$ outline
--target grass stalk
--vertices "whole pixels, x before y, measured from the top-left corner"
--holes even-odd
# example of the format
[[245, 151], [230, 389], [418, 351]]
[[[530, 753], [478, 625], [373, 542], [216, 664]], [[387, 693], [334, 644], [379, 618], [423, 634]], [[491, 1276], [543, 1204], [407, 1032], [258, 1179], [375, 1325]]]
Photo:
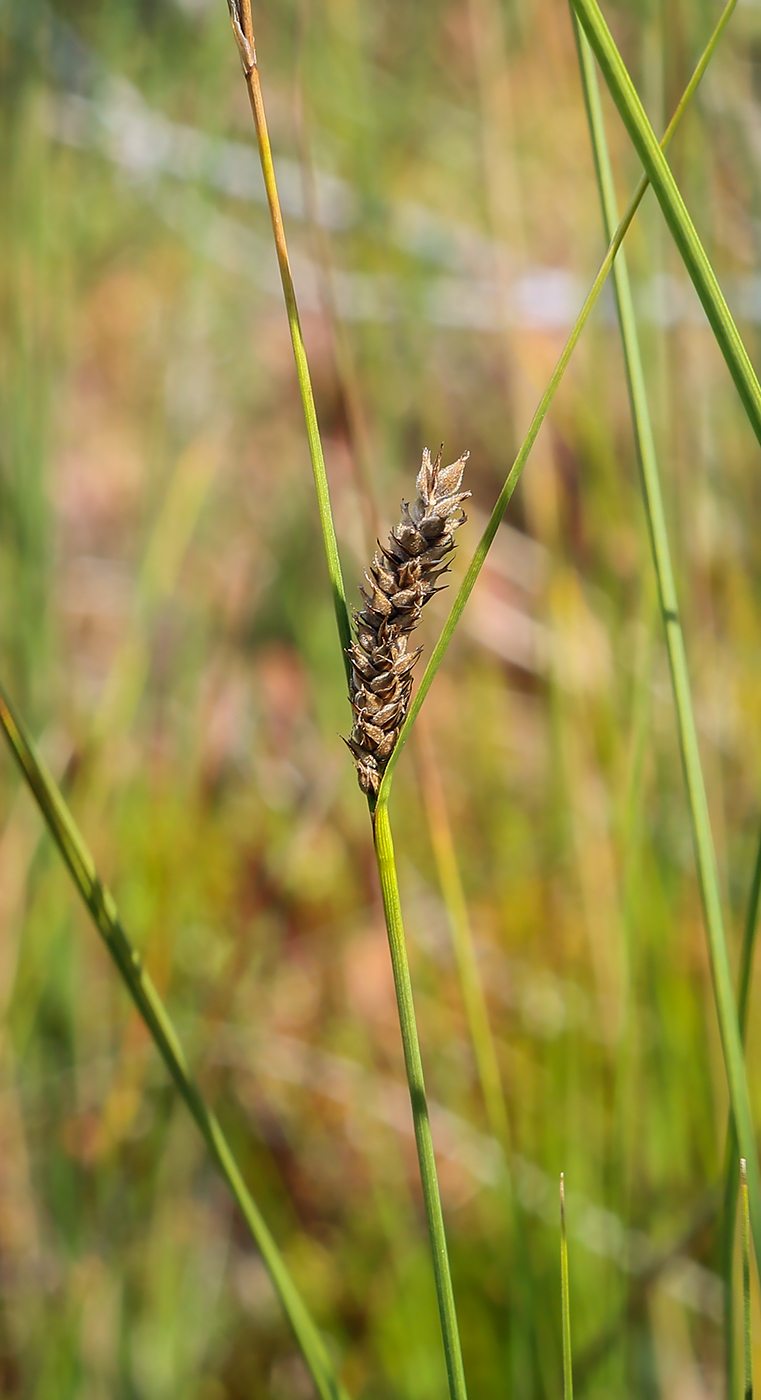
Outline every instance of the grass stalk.
[[290, 264], [257, 61], [250, 0], [228, 0], [231, 22], [238, 47], [252, 111], [276, 251], [304, 414], [334, 608], [347, 679], [350, 673], [347, 650], [351, 642], [351, 628], [330, 500], [330, 496], [313, 391]]
[[[688, 667], [665, 516], [658, 463], [648, 405], [640, 348], [626, 261], [622, 255], [615, 264], [614, 281], [632, 413], [661, 611], [663, 618], [677, 722], [709, 948], [716, 1005], [733, 1116], [736, 1124], [740, 1148], [747, 1162], [751, 1216], [758, 1259], [761, 1248], [761, 1179], [725, 930], [718, 873], [692, 700]], [[596, 73], [591, 50], [583, 34], [579, 34], [580, 63], [606, 231], [613, 229], [617, 223], [616, 200]], [[577, 10], [588, 0], [571, 0]]]
[[[385, 914], [425, 1208], [429, 1230], [436, 1287], [451, 1400], [466, 1400], [465, 1378], [428, 1110], [402, 917], [388, 808], [371, 805], [374, 839]], [[227, 0], [251, 104], [306, 423], [338, 630], [348, 679], [351, 675], [348, 651], [352, 638], [333, 522], [319, 430], [291, 272], [255, 50], [251, 0]]]
[[[730, 1108], [726, 1138], [721, 1244], [722, 1248], [722, 1275], [724, 1282], [724, 1302], [725, 1310], [724, 1327], [727, 1381], [727, 1396], [734, 1396], [735, 1382], [734, 1290], [734, 1260], [735, 1228], [739, 1183], [737, 1134], [733, 1115]], [[751, 976], [761, 896], [761, 839], [759, 839], [746, 912], [738, 978], [737, 1003], [739, 1031], [744, 1046], [746, 1036]]]
[[709, 260], [634, 86], [596, 0], [573, 0], [573, 6], [596, 56], [614, 101], [648, 176], [665, 218], [735, 384], [755, 435], [761, 444], [761, 387]]
[[[534, 415], [461, 584], [413, 699], [393, 753], [386, 768], [378, 797], [378, 802], [388, 802], [395, 767], [474, 587], [507, 508], [573, 353], [610, 272], [618, 252], [649, 184], [647, 171], [642, 177], [612, 238], [603, 260]], [[722, 13], [697, 64], [660, 144], [666, 149], [713, 55], [737, 0], [729, 0]]]
[[428, 1109], [400, 900], [391, 829], [386, 804], [378, 802], [373, 821], [376, 852], [400, 1023], [406, 1072], [410, 1092], [414, 1129], [426, 1215], [429, 1232], [450, 1395], [453, 1400], [465, 1400], [467, 1395], [461, 1348]]
[[753, 1393], [752, 1370], [751, 1284], [751, 1239], [747, 1172], [745, 1159], [740, 1160], [741, 1199], [742, 1203], [743, 1317], [744, 1351], [744, 1400], [752, 1400]]
[[573, 1400], [572, 1351], [568, 1267], [568, 1257], [565, 1202], [564, 1173], [560, 1173], [560, 1232], [561, 1278], [562, 1333], [563, 1353], [563, 1390], [564, 1400]]
[[92, 857], [59, 790], [25, 728], [0, 687], [0, 724], [63, 860], [177, 1088], [187, 1106], [258, 1247], [290, 1323], [321, 1400], [348, 1400], [346, 1392], [339, 1382], [323, 1342], [260, 1211], [248, 1189], [218, 1121], [206, 1103], [188, 1067], [177, 1033], [139, 954], [123, 928], [113, 896], [100, 880]]

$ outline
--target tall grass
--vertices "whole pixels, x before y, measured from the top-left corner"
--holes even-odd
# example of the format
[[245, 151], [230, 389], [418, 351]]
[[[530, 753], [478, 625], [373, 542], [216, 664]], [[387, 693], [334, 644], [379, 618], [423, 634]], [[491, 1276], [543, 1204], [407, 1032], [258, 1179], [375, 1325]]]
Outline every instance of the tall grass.
[[[448, 437], [473, 446], [479, 503], [505, 482], [435, 645], [373, 819], [379, 870], [451, 1392], [464, 1394], [464, 1374], [454, 1304], [453, 1271], [471, 1388], [495, 1395], [509, 1373], [515, 1393], [557, 1393], [561, 1368], [569, 1386], [567, 1266], [561, 1329], [537, 1300], [551, 1296], [556, 1273], [554, 1181], [558, 1154], [584, 1182], [584, 1190], [616, 1211], [631, 1210], [639, 1236], [575, 1207], [569, 1225], [578, 1238], [573, 1329], [591, 1348], [612, 1322], [626, 1278], [645, 1304], [624, 1314], [613, 1361], [599, 1380], [587, 1374], [576, 1389], [606, 1392], [614, 1365], [625, 1369], [636, 1393], [654, 1394], [663, 1388], [655, 1373], [669, 1349], [670, 1268], [639, 1267], [643, 1228], [667, 1239], [683, 1235], [676, 1199], [694, 1205], [713, 1169], [714, 1134], [710, 1105], [715, 1066], [694, 985], [698, 966], [689, 881], [675, 832], [680, 812], [656, 686], [648, 763], [642, 765], [655, 827], [644, 836], [641, 885], [627, 895], [641, 943], [629, 971], [632, 1027], [632, 1122], [641, 1110], [642, 1132], [627, 1147], [635, 1194], [623, 1201], [613, 1164], [622, 1160], [608, 1112], [616, 1075], [609, 1028], [618, 1024], [609, 1000], [618, 994], [573, 892], [578, 876], [575, 851], [589, 862], [582, 873], [587, 897], [600, 901], [600, 926], [616, 941], [616, 891], [604, 872], [617, 866], [616, 822], [584, 828], [602, 790], [616, 803], [619, 768], [624, 766], [629, 641], [614, 644], [607, 687], [594, 691], [594, 642], [601, 630], [615, 639], [633, 621], [635, 584], [593, 552], [629, 507], [612, 503], [600, 462], [609, 467], [627, 439], [604, 323], [589, 323], [606, 278], [647, 186], [646, 175], [620, 226], [609, 210], [610, 247], [506, 481], [502, 467], [505, 412], [485, 391], [478, 417], [435, 396], [423, 425], [420, 408], [438, 380], [459, 386], [462, 364], [450, 363], [448, 332], [420, 345], [420, 368], [413, 369], [406, 329], [342, 328], [357, 354], [384, 504], [408, 489], [419, 439], [444, 418]], [[7, 731], [137, 1004], [265, 1253], [320, 1394], [335, 1394], [339, 1353], [351, 1393], [371, 1392], [385, 1376], [393, 1389], [421, 1398], [441, 1392], [428, 1262], [420, 1242], [417, 1202], [403, 1146], [409, 1123], [393, 1105], [397, 1039], [387, 1033], [382, 999], [385, 973], [372, 959], [377, 884], [366, 874], [367, 839], [358, 824], [355, 795], [333, 749], [334, 731], [344, 727], [339, 659], [322, 615], [309, 519], [300, 495], [296, 430], [290, 424], [289, 375], [283, 371], [279, 324], [274, 314], [263, 315], [261, 334], [251, 337], [239, 221], [235, 295], [222, 336], [227, 358], [217, 405], [236, 401], [236, 415], [251, 428], [245, 444], [229, 442], [225, 457], [236, 466], [223, 532], [207, 537], [221, 499], [212, 494], [192, 552], [171, 588], [161, 586], [155, 618], [140, 617], [144, 629], [155, 629], [121, 720], [103, 707], [98, 744], [84, 765], [77, 753], [62, 785], [75, 807], [98, 788], [98, 822], [90, 816], [100, 864], [125, 893], [129, 923], [156, 932], [144, 952], [162, 992], [160, 1003], [124, 939], [113, 906], [99, 896], [91, 861], [58, 792], [7, 709]], [[206, 1201], [183, 1141], [152, 1188], [156, 1245], [152, 1284], [127, 1272], [131, 1281], [118, 1305], [136, 1383], [147, 1395], [219, 1386], [226, 1395], [247, 1389], [245, 1357], [256, 1355], [254, 1393], [266, 1374], [272, 1393], [294, 1393], [302, 1383], [224, 1210], [214, 1206], [216, 1230], [230, 1252], [225, 1295], [239, 1300], [205, 1306], [205, 1320], [220, 1318], [214, 1341], [199, 1323], [196, 1357], [206, 1345], [205, 1380], [192, 1360], [167, 1360], [161, 1345], [161, 1301], [173, 1317], [188, 1316], [183, 1298], [202, 1296], [186, 1271], [184, 1285], [169, 1283], [168, 1260], [190, 1258], [203, 1246], [198, 1214], [183, 1243], [172, 1240], [160, 1221], [178, 1219], [180, 1201]], [[350, 630], [337, 539], [353, 573], [362, 574], [355, 543], [358, 509], [344, 473], [343, 409], [331, 398], [333, 370], [312, 308], [299, 320], [256, 66], [250, 10], [233, 6], [260, 148], [313, 467], [336, 622], [344, 654]], [[536, 443], [545, 498], [530, 485], [516, 497], [517, 517], [544, 541], [542, 600], [531, 604], [556, 638], [566, 639], [567, 671], [556, 656], [552, 725], [531, 741], [544, 717], [544, 680], [540, 669], [506, 685], [501, 663], [472, 653], [476, 605], [496, 597], [492, 548], [525, 464]], [[10, 1023], [17, 1046], [56, 1046], [60, 1057], [61, 1025], [73, 1027], [71, 1061], [77, 1065], [90, 1043], [87, 1018], [107, 1020], [106, 1000], [77, 996], [68, 929], [55, 922], [65, 903], [44, 845], [27, 844], [26, 946], [22, 948]], [[316, 56], [301, 66], [307, 99], [326, 111], [339, 93], [363, 102], [364, 140], [374, 128], [375, 78], [363, 70], [362, 5], [340, 22], [331, 11], [329, 43], [312, 16], [303, 14], [305, 51]], [[138, 1201], [146, 1161], [163, 1157], [155, 1139], [128, 1116], [119, 1120], [126, 1087], [109, 1091], [95, 1148], [77, 1146], [82, 1179], [101, 1183], [105, 1198], [120, 1164]], [[433, 765], [451, 793], [451, 814], [423, 776], [422, 803], [428, 802], [434, 866], [424, 838], [421, 805], [406, 764], [394, 772], [394, 824], [398, 855], [395, 858], [388, 807], [393, 772], [413, 722], [427, 694], [436, 746]], [[207, 579], [220, 577], [245, 539], [258, 571], [241, 585], [225, 582], [225, 604], [192, 614], [203, 619], [217, 669], [201, 670], [168, 597], [203, 599]], [[246, 1179], [264, 1204], [272, 1236], [244, 1188], [206, 1104], [190, 1078], [162, 1001], [174, 998], [194, 1056], [214, 1047], [207, 1071]], [[80, 1338], [75, 1289], [91, 1297], [75, 1268], [71, 1272], [71, 1315], [51, 1321], [51, 1357], [39, 1394], [60, 1394], [66, 1346], [95, 1372], [97, 1335], [83, 1325]], [[167, 736], [183, 719], [166, 697], [198, 694], [213, 707], [222, 673], [224, 704], [208, 711], [208, 734], [226, 736], [221, 750], [179, 741], [176, 759]], [[220, 926], [183, 948], [203, 871], [211, 872], [202, 905], [236, 930], [235, 953]], [[423, 110], [433, 90], [412, 65], [391, 106], [407, 123]], [[536, 398], [561, 345], [550, 332], [524, 339], [527, 372], [537, 378]], [[279, 18], [263, 15], [262, 51], [274, 72], [288, 73], [293, 55]], [[69, 1115], [48, 1156], [57, 1173], [71, 1161], [74, 1143], [86, 1144], [82, 1108]], [[216, 52], [223, 77], [213, 101], [222, 110], [230, 80], [227, 53], [216, 28], [203, 62], [186, 46], [187, 71], [199, 79]], [[241, 688], [226, 669], [231, 655], [257, 657], [245, 680], [260, 707], [252, 727], [235, 708]], [[88, 1218], [71, 1191], [37, 1176], [37, 1190], [57, 1220]], [[744, 785], [729, 765], [727, 829], [717, 826], [721, 859], [729, 843], [733, 861]], [[357, 177], [366, 239], [376, 208], [378, 163], [368, 162]], [[11, 869], [29, 816], [10, 806], [0, 859]], [[433, 10], [410, 17], [416, 55], [425, 55], [435, 30]], [[456, 949], [455, 970], [440, 938], [435, 866]], [[585, 172], [575, 169], [569, 188], [580, 229], [586, 229]], [[273, 81], [277, 144], [289, 142], [288, 103]], [[569, 454], [581, 463], [584, 530], [578, 533]], [[579, 391], [579, 378], [606, 384], [609, 410], [598, 398], [593, 413]], [[228, 203], [208, 248], [221, 248], [241, 212]], [[546, 476], [546, 452], [537, 439], [553, 406], [554, 475]], [[62, 708], [65, 726], [81, 730], [86, 754], [89, 723], [69, 697]], [[153, 1102], [160, 1091], [137, 1070], [128, 1100]], [[176, 192], [167, 187], [149, 192], [157, 208], [177, 222]], [[665, 609], [669, 651], [684, 661], [675, 610]], [[732, 7], [726, 7], [690, 85], [693, 94]], [[743, 954], [741, 1026], [750, 989], [752, 927]], [[715, 1346], [713, 1324], [689, 1334], [701, 1359]], [[413, 970], [431, 1099], [427, 1102], [409, 964]], [[704, 787], [693, 724], [692, 806]], [[568, 732], [584, 740], [565, 776], [556, 754], [568, 753]], [[687, 1251], [706, 1263], [711, 1242], [688, 1232]], [[682, 729], [693, 723], [689, 691], [676, 687]], [[139, 25], [131, 58], [136, 76], [148, 60]], [[509, 16], [511, 43], [525, 44], [527, 17]], [[583, 327], [586, 355], [560, 391]], [[563, 76], [556, 95], [572, 70], [563, 39], [553, 60]], [[115, 1039], [118, 1060], [129, 1066], [132, 1029]], [[186, 121], [198, 92], [175, 98], [178, 123]], [[573, 645], [586, 636], [586, 661], [573, 672]], [[544, 746], [556, 755], [547, 770], [530, 766]], [[267, 432], [257, 437], [256, 418], [276, 403]], [[516, 106], [518, 128], [532, 109], [524, 90]], [[427, 304], [422, 281], [410, 291], [418, 311]], [[567, 840], [566, 809], [574, 803], [575, 841]], [[326, 1346], [300, 1300], [334, 1339]], [[492, 1152], [498, 1142], [510, 1177], [508, 1210], [505, 1172]], [[166, 33], [175, 66], [184, 41]], [[500, 609], [491, 607], [492, 642], [498, 641]], [[452, 1247], [450, 1272], [442, 1222], [446, 1213]], [[717, 863], [704, 862], [718, 899]], [[471, 1136], [484, 1111], [489, 1137]], [[412, 935], [408, 948], [402, 927], [401, 898]], [[232, 601], [261, 589], [261, 604]], [[402, 1147], [381, 1136], [392, 1122]], [[451, 134], [451, 122], [432, 122], [432, 131]], [[717, 785], [712, 750], [706, 785]], [[251, 513], [251, 535], [241, 516], [240, 500]], [[325, 129], [310, 121], [306, 129], [325, 141]], [[122, 34], [111, 53], [130, 52]], [[307, 658], [305, 673], [293, 665], [296, 653]], [[596, 595], [580, 579], [602, 580]], [[585, 946], [597, 971], [587, 978]], [[78, 1077], [77, 1104], [89, 1102]], [[316, 368], [313, 388], [304, 343]], [[114, 746], [106, 775], [101, 754]], [[733, 331], [720, 316], [730, 351]], [[315, 741], [315, 731], [331, 735], [330, 744]]]

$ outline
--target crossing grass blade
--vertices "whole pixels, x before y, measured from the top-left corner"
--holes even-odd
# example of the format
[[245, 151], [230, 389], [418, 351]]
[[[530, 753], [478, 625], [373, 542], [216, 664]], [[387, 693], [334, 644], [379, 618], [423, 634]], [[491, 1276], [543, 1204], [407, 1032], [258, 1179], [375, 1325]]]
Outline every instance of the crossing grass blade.
[[563, 1388], [564, 1400], [573, 1400], [572, 1351], [570, 1319], [567, 1234], [566, 1225], [564, 1173], [560, 1173], [560, 1234], [561, 1256], [561, 1291], [563, 1358]]
[[114, 899], [100, 879], [92, 857], [61, 794], [20, 718], [15, 714], [5, 694], [0, 687], [0, 725], [75, 884], [177, 1088], [192, 1115], [214, 1161], [243, 1216], [275, 1286], [321, 1400], [349, 1400], [346, 1392], [339, 1382], [322, 1339], [292, 1279], [280, 1251], [244, 1181], [222, 1130], [189, 1070], [176, 1031], [139, 954], [123, 928]]
[[596, 0], [573, 0], [574, 8], [599, 63], [609, 89], [645, 170], [736, 386], [753, 431], [761, 444], [761, 387], [712, 267], [634, 86]]
[[[649, 184], [647, 171], [642, 177], [612, 238], [606, 253], [534, 415], [453, 602], [451, 609], [412, 701], [398, 740], [385, 771], [378, 796], [378, 804], [386, 803], [389, 799], [395, 768], [420, 710], [450, 643], [533, 447], [573, 353], [606, 281], [618, 252]], [[661, 143], [663, 150], [667, 147], [717, 47], [737, 0], [728, 0], [675, 110]]]
[[[628, 277], [625, 268], [617, 272], [616, 288], [635, 427], [642, 470], [648, 520], [665, 627], [701, 892], [705, 915], [717, 1011], [732, 1109], [740, 1146], [747, 1163], [750, 1209], [757, 1260], [761, 1249], [761, 1178], [727, 946], [716, 861], [700, 757], [656, 458]], [[709, 320], [730, 366], [747, 412], [761, 443], [761, 391], [741, 341], [666, 163], [595, 0], [571, 0], [631, 134], [704, 305], [712, 308]], [[615, 226], [615, 199], [598, 95], [593, 131], [607, 227]], [[581, 64], [590, 93], [596, 87], [596, 76], [590, 63]]]

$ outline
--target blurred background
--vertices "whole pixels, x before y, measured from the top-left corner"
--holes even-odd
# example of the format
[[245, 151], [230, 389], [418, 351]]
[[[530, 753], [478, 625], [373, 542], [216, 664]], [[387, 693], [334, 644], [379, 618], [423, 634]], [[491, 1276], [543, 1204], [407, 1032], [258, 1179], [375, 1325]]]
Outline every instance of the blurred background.
[[[429, 1399], [446, 1391], [437, 1314], [367, 809], [340, 737], [350, 726], [302, 417], [246, 94], [223, 0], [5, 0], [0, 9], [0, 673], [65, 791], [288, 1262], [356, 1397]], [[561, 1390], [557, 1177], [566, 1171], [577, 1392], [695, 1399], [724, 1392], [717, 1226], [727, 1102], [677, 742], [612, 299], [604, 298], [578, 349], [396, 778], [392, 815], [465, 1357], [472, 1396], [555, 1397]], [[423, 445], [470, 451], [471, 519], [460, 533], [456, 578], [469, 557], [605, 248], [572, 32], [564, 0], [291, 0], [254, 6], [259, 60], [350, 598], [372, 548], [411, 493]], [[3, 749], [0, 767], [0, 1392], [42, 1400], [304, 1398], [312, 1389], [264, 1270]], [[760, 458], [730, 381], [650, 194], [627, 240], [673, 544], [732, 954], [736, 959], [761, 821]], [[672, 165], [755, 360], [761, 321], [761, 5], [743, 0], [672, 147]], [[656, 129], [664, 126], [719, 15], [718, 0], [620, 0], [605, 9]], [[510, 1133], [502, 1151], [480, 1087], [435, 854], [452, 834], [503, 1080]], [[640, 172], [608, 98], [604, 100], [622, 208]], [[761, 1112], [756, 982], [748, 1037], [751, 1092]], [[448, 606], [446, 594], [430, 606], [422, 637], [429, 651]]]

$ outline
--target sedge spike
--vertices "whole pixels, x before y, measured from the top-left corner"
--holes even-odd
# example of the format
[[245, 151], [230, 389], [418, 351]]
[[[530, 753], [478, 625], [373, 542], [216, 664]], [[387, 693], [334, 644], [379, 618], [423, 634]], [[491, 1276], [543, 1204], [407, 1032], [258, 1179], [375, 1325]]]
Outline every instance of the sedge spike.
[[416, 482], [417, 498], [411, 507], [403, 500], [400, 523], [389, 533], [387, 547], [379, 544], [366, 578], [367, 586], [360, 589], [365, 605], [355, 616], [355, 638], [348, 652], [351, 664], [350, 699], [354, 719], [350, 737], [346, 742], [355, 760], [360, 788], [371, 797], [375, 797], [408, 710], [412, 687], [412, 671], [422, 648], [409, 649], [409, 636], [421, 621], [422, 608], [438, 590], [440, 577], [448, 571], [454, 546], [454, 531], [467, 519], [461, 503], [472, 493], [460, 490], [468, 451], [450, 465], [441, 467], [441, 447], [434, 461], [426, 447]]

